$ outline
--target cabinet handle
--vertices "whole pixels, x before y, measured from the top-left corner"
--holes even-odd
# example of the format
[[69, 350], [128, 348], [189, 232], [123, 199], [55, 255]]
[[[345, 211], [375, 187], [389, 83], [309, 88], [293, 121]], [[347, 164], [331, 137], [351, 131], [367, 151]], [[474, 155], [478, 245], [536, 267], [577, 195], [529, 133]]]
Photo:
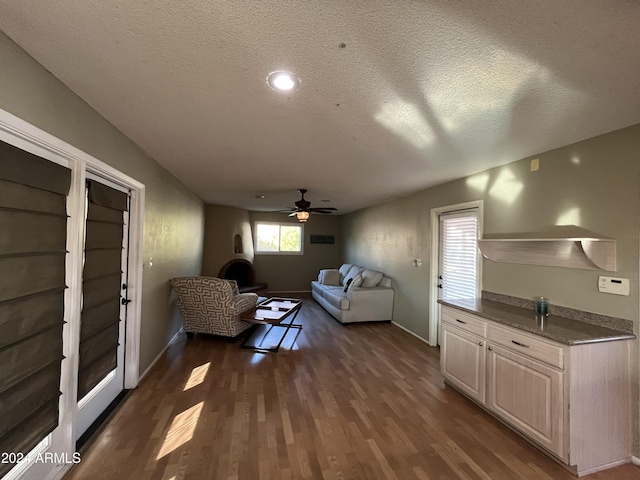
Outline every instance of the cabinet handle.
[[483, 341], [479, 342], [479, 346], [483, 346], [485, 344], [482, 342]]
[[489, 351], [492, 351], [493, 349], [490, 345], [488, 348]]
[[460, 323], [464, 324], [468, 323], [467, 322], [460, 320], [456, 318], [455, 320]]
[[516, 340], [512, 340], [512, 344], [513, 343], [519, 346], [526, 348], [530, 348], [529, 345], [528, 345], [515, 341]]

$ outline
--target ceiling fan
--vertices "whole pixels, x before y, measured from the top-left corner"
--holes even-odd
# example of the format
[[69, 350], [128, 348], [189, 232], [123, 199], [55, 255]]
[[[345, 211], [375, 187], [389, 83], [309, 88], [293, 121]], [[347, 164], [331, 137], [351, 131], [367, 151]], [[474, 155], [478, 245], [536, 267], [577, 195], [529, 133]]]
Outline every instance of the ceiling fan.
[[325, 214], [329, 214], [338, 209], [331, 207], [322, 207], [312, 208], [311, 203], [304, 198], [304, 195], [307, 191], [307, 189], [298, 189], [301, 195], [301, 199], [295, 202], [295, 207], [290, 210], [292, 213], [288, 216], [296, 216], [300, 222], [306, 222], [309, 217], [311, 212], [316, 213]]

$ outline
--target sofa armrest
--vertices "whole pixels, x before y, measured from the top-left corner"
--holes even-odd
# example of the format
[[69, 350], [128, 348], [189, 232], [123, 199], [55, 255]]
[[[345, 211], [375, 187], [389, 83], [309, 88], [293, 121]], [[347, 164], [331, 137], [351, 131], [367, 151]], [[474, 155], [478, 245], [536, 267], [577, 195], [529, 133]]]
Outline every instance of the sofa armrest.
[[252, 309], [256, 307], [258, 298], [258, 295], [254, 293], [241, 293], [243, 294], [238, 294], [233, 297], [232, 301], [233, 307], [232, 305], [233, 314], [238, 315]]
[[353, 311], [358, 311], [358, 315], [362, 318], [392, 320], [394, 297], [394, 289], [387, 287], [353, 287], [346, 294], [350, 301], [350, 305], [349, 309]]

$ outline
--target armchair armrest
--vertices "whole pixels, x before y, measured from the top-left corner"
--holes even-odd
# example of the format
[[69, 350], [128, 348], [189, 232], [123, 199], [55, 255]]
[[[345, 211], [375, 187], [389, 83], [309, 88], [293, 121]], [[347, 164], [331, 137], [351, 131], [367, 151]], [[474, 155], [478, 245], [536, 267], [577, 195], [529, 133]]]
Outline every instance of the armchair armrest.
[[238, 315], [252, 309], [256, 307], [258, 298], [258, 295], [254, 293], [244, 293], [235, 295], [232, 299], [232, 309], [234, 315]]

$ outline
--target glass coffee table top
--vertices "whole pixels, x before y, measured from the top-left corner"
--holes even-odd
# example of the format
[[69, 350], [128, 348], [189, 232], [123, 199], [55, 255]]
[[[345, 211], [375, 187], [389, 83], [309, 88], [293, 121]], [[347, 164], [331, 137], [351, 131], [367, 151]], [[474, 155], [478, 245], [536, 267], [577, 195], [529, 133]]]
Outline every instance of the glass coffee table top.
[[[252, 331], [239, 347], [243, 348], [252, 349], [258, 352], [277, 352], [288, 332], [292, 329], [297, 329], [296, 340], [299, 333], [302, 328], [302, 324], [295, 324], [294, 322], [302, 305], [302, 301], [297, 299], [277, 298], [270, 298], [259, 304], [253, 309], [240, 315], [240, 319], [251, 323], [270, 325], [262, 337], [259, 343], [252, 341], [254, 336], [255, 330]], [[276, 345], [268, 346], [263, 345], [274, 327], [284, 328], [284, 330]]]

